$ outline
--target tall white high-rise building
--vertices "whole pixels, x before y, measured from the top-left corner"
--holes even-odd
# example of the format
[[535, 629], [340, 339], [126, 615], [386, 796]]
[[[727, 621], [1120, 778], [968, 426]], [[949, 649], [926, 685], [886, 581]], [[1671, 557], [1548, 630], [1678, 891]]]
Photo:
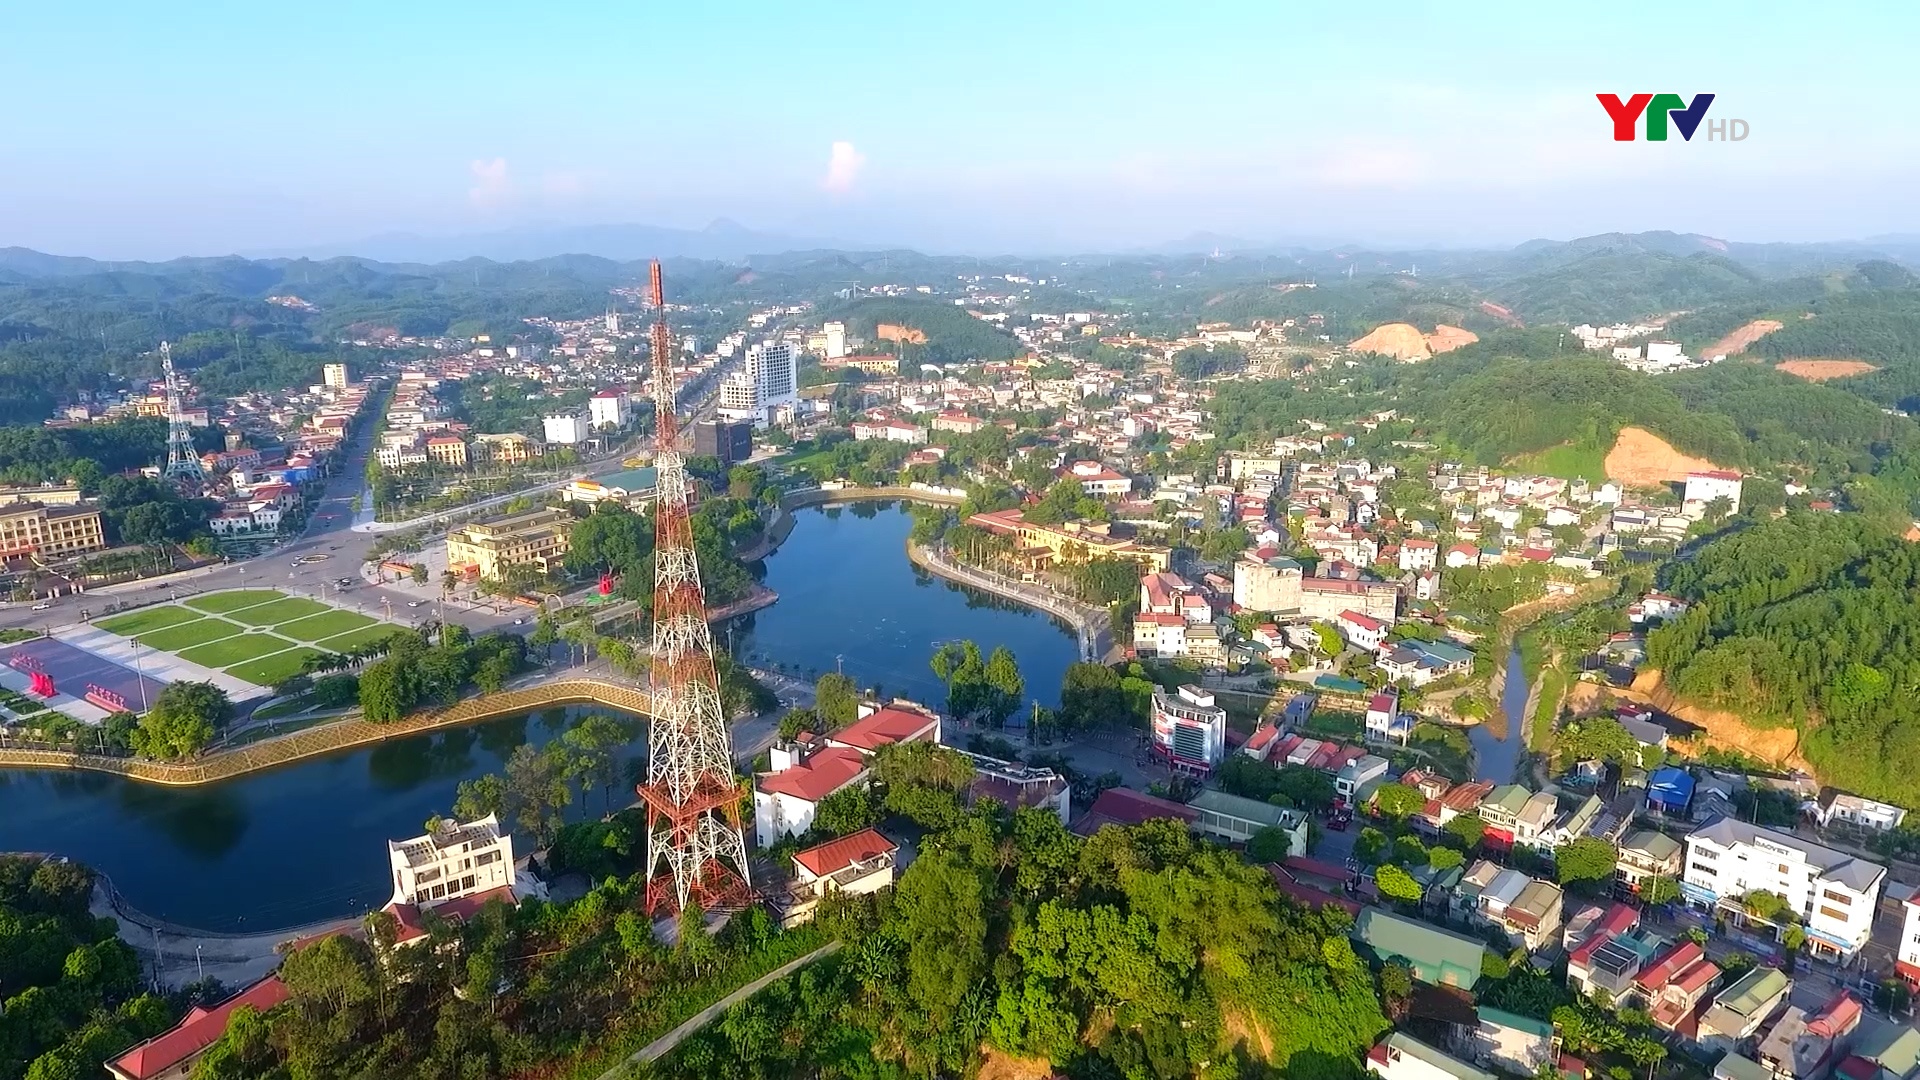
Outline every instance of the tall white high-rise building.
[[764, 426], [775, 409], [796, 404], [798, 400], [797, 373], [793, 346], [783, 342], [767, 342], [748, 349], [744, 367], [727, 378], [720, 387], [719, 413], [729, 419], [750, 420], [758, 426]]
[[616, 335], [620, 333], [620, 316], [617, 311], [609, 309], [605, 316], [605, 329], [608, 334]]
[[825, 338], [825, 358], [836, 359], [848, 355], [845, 324], [841, 322], [826, 322], [823, 329]]
[[338, 389], [345, 388], [348, 384], [348, 371], [346, 365], [342, 363], [328, 363], [323, 366], [323, 383], [327, 388]]

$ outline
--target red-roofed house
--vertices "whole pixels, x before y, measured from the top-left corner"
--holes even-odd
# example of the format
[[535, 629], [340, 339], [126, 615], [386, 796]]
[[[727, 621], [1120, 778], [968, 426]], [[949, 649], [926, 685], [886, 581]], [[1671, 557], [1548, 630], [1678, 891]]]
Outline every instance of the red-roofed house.
[[826, 737], [827, 745], [852, 748], [870, 754], [885, 745], [923, 741], [940, 742], [940, 719], [937, 713], [913, 702], [897, 699], [883, 706], [867, 703], [859, 705], [859, 719]]
[[1342, 610], [1333, 621], [1352, 646], [1371, 652], [1378, 649], [1388, 629], [1387, 623], [1352, 610]]
[[790, 927], [811, 920], [820, 900], [833, 893], [869, 894], [892, 885], [900, 847], [873, 828], [867, 828], [796, 853], [793, 858], [793, 876], [787, 893], [775, 902], [781, 913], [783, 926]]
[[1097, 461], [1075, 461], [1062, 475], [1078, 481], [1086, 494], [1098, 497], [1127, 495], [1131, 490], [1131, 479], [1106, 467]]
[[1706, 958], [1704, 950], [1693, 941], [1686, 941], [1673, 948], [1635, 979], [1635, 989], [1646, 998], [1648, 1012], [1656, 1025], [1668, 1031], [1679, 1030], [1694, 1017], [1704, 997], [1718, 982], [1722, 969]]
[[496, 900], [510, 907], [518, 902], [511, 886], [500, 886], [483, 892], [465, 895], [423, 908], [411, 903], [390, 903], [382, 910], [394, 916], [397, 926], [395, 944], [411, 944], [429, 936], [422, 913], [428, 911], [445, 920], [458, 924], [469, 920], [490, 902]]
[[233, 1012], [242, 1005], [263, 1013], [287, 999], [288, 991], [276, 975], [270, 975], [211, 1009], [193, 1008], [180, 1023], [168, 1031], [135, 1047], [107, 1065], [108, 1073], [119, 1080], [183, 1080], [191, 1074], [194, 1065], [209, 1047], [224, 1034]]
[[860, 750], [844, 746], [827, 746], [805, 755], [799, 748], [776, 746], [772, 752], [773, 771], [761, 774], [756, 778], [754, 798], [756, 836], [761, 847], [770, 847], [785, 835], [801, 835], [811, 828], [818, 803], [838, 790], [866, 780], [868, 772], [867, 757]]
[[1091, 836], [1103, 826], [1109, 824], [1132, 826], [1156, 819], [1172, 819], [1191, 825], [1198, 817], [1197, 812], [1183, 804], [1124, 788], [1113, 788], [1100, 793], [1091, 807], [1072, 824], [1071, 831], [1083, 836]]

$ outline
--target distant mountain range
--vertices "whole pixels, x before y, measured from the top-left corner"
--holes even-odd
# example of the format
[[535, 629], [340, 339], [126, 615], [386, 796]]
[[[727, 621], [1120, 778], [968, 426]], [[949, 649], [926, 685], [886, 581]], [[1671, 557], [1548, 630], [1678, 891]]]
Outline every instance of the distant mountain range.
[[861, 250], [826, 239], [799, 237], [753, 230], [729, 219], [717, 219], [698, 231], [632, 223], [570, 226], [528, 226], [486, 233], [449, 236], [425, 236], [408, 233], [388, 233], [349, 243], [251, 253], [247, 257], [266, 259], [355, 257], [390, 263], [431, 264], [478, 257], [498, 262], [530, 261], [562, 255], [590, 255], [620, 261], [654, 258], [692, 258], [732, 262], [744, 261], [753, 256], [807, 249]]

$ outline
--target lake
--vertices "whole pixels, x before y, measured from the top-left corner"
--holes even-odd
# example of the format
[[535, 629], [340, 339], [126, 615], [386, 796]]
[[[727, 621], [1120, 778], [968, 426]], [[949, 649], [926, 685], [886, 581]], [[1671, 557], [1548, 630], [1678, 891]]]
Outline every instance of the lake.
[[[459, 781], [499, 770], [522, 742], [542, 745], [591, 708], [581, 707], [499, 720], [319, 759], [203, 788], [162, 788], [100, 773], [0, 770], [0, 850], [53, 852], [105, 872], [132, 906], [166, 921], [218, 932], [262, 931], [297, 926], [378, 908], [391, 896], [386, 841], [418, 835], [429, 816], [449, 813]], [[940, 641], [971, 637], [985, 649], [1005, 643], [1020, 660], [1030, 696], [1054, 704], [1066, 667], [1078, 657], [1074, 637], [1051, 619], [924, 574], [904, 554], [912, 516], [900, 505], [870, 504], [801, 510], [788, 541], [765, 562], [766, 583], [781, 594], [778, 604], [718, 630], [718, 638], [762, 665], [811, 677], [840, 663], [863, 684], [939, 706], [945, 694], [927, 662]]]

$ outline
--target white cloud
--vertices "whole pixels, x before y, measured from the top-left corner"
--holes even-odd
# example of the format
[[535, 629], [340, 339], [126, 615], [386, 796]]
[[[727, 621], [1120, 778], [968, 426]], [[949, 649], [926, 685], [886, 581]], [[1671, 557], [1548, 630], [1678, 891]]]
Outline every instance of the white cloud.
[[866, 157], [848, 141], [835, 141], [831, 147], [827, 170], [821, 186], [829, 192], [840, 194], [850, 191], [866, 162]]
[[498, 208], [513, 197], [512, 183], [508, 175], [508, 163], [503, 157], [490, 160], [475, 160], [470, 163], [473, 184], [469, 191], [469, 202], [476, 207], [484, 209]]

